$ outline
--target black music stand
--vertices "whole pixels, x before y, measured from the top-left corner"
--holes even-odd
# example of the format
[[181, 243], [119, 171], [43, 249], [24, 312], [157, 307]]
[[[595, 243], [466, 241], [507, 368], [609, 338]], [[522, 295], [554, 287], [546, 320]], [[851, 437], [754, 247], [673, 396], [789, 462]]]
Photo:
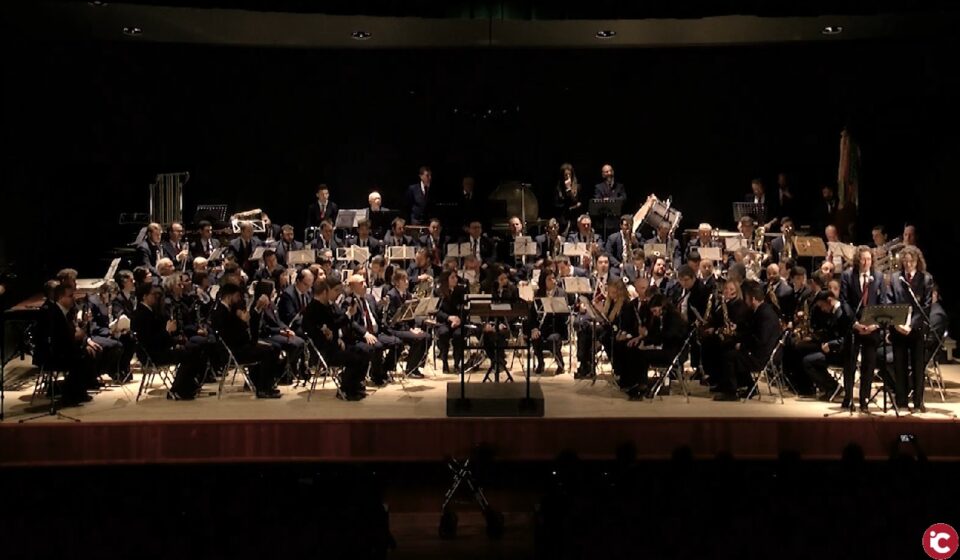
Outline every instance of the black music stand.
[[588, 214], [601, 219], [603, 235], [601, 242], [605, 242], [607, 237], [609, 224], [612, 222], [616, 224], [621, 214], [624, 199], [600, 198], [592, 198], [588, 204]]
[[[910, 306], [902, 304], [893, 305], [869, 305], [864, 308], [860, 323], [867, 326], [876, 325], [881, 329], [881, 354], [886, 360], [887, 348], [887, 337], [882, 335], [892, 326], [905, 324], [909, 314]], [[881, 377], [881, 381], [883, 385], [883, 411], [887, 413], [889, 388], [888, 379]], [[899, 418], [899, 410], [896, 403], [896, 399], [891, 399], [895, 415]], [[861, 371], [861, 383], [863, 383]], [[855, 356], [850, 359], [856, 360]]]
[[201, 221], [205, 220], [210, 222], [219, 226], [228, 222], [227, 217], [227, 212], [228, 206], [225, 204], [201, 204], [196, 207], [192, 223], [197, 224]]
[[750, 216], [758, 222], [762, 224], [765, 223], [766, 213], [766, 208], [765, 204], [761, 204], [750, 202], [734, 202], [732, 206], [733, 210], [734, 221], [737, 222], [744, 216]]

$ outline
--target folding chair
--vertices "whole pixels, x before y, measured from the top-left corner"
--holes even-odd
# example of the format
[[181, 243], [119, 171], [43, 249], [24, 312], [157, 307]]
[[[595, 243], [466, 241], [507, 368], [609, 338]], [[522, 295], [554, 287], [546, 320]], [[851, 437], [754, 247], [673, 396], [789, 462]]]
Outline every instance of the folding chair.
[[233, 371], [233, 378], [231, 381], [231, 385], [235, 383], [238, 371], [242, 376], [246, 387], [249, 387], [251, 391], [256, 392], [256, 386], [253, 382], [250, 372], [250, 368], [259, 365], [255, 362], [248, 362], [240, 363], [236, 358], [233, 352], [221, 337], [214, 330], [214, 335], [227, 357], [226, 363], [221, 373], [218, 386], [217, 398], [221, 399], [225, 389], [226, 380], [230, 372]]
[[759, 385], [762, 379], [766, 382], [769, 395], [774, 397], [773, 386], [776, 385], [781, 404], [784, 404], [783, 390], [783, 386], [785, 382], [785, 376], [780, 359], [781, 357], [781, 351], [791, 331], [785, 329], [778, 339], [777, 343], [763, 367], [758, 372], [751, 372], [754, 382], [751, 388], [746, 395], [742, 402], [748, 402], [755, 391], [759, 399], [762, 399], [762, 394], [759, 389]]
[[158, 366], [147, 351], [138, 338], [134, 337], [136, 346], [135, 353], [140, 364], [141, 370], [141, 380], [135, 400], [138, 403], [142, 395], [146, 393], [148, 387], [154, 383], [155, 378], [159, 377], [162, 385], [167, 391], [167, 395], [174, 395], [171, 390], [176, 373], [180, 366], [179, 364], [173, 364]]
[[325, 359], [322, 354], [310, 338], [305, 338], [306, 347], [306, 351], [316, 359], [316, 368], [311, 372], [310, 383], [307, 400], [310, 401], [315, 390], [319, 378], [323, 376], [323, 381], [321, 385], [321, 391], [325, 386], [327, 377], [332, 378], [337, 390], [337, 394], [343, 396], [343, 392], [341, 388], [341, 382], [340, 375], [343, 369], [337, 366], [331, 367]]
[[927, 384], [932, 390], [939, 393], [942, 402], [945, 402], [945, 389], [941, 371], [939, 365], [939, 355], [943, 348], [947, 335], [946, 331], [943, 336], [938, 341], [927, 363], [924, 371], [926, 376]]

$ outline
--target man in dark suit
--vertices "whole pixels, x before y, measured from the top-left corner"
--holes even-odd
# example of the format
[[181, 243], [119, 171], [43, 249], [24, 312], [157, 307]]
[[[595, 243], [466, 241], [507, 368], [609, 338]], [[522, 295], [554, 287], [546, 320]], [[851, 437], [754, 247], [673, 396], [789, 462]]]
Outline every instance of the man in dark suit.
[[311, 341], [321, 354], [328, 365], [343, 368], [340, 378], [340, 390], [337, 394], [338, 398], [353, 401], [362, 400], [366, 395], [363, 383], [369, 363], [369, 356], [356, 347], [352, 342], [341, 337], [341, 332], [346, 333], [351, 332], [351, 320], [333, 303], [339, 295], [341, 288], [340, 279], [333, 277], [316, 282], [312, 289], [312, 299], [303, 313], [303, 328], [305, 337]]
[[178, 345], [172, 335], [179, 328], [175, 321], [166, 319], [159, 311], [163, 295], [162, 289], [143, 284], [137, 287], [138, 304], [131, 319], [131, 328], [138, 342], [157, 366], [180, 364], [171, 388], [172, 397], [181, 400], [191, 400], [195, 397], [203, 370], [202, 354], [199, 347], [186, 347]]
[[626, 195], [625, 188], [623, 184], [615, 180], [614, 170], [611, 164], [603, 164], [601, 172], [603, 180], [595, 186], [594, 193], [594, 198], [607, 199], [626, 199]]
[[792, 218], [788, 216], [783, 216], [780, 221], [781, 229], [781, 236], [774, 238], [771, 242], [771, 255], [770, 262], [775, 263], [780, 263], [781, 259], [787, 256], [788, 251], [795, 259], [796, 255], [793, 247], [794, 237], [794, 226]]
[[892, 304], [909, 305], [911, 310], [907, 325], [895, 325], [891, 337], [896, 385], [896, 400], [899, 408], [906, 410], [908, 395], [912, 389], [914, 412], [925, 412], [923, 397], [926, 378], [926, 360], [925, 341], [927, 332], [930, 328], [924, 315], [929, 315], [932, 307], [933, 287], [933, 278], [926, 270], [925, 260], [920, 250], [914, 246], [908, 246], [900, 251], [901, 271], [893, 276], [888, 297]]
[[544, 233], [535, 237], [540, 253], [540, 259], [555, 259], [561, 255], [563, 246], [564, 239], [560, 234], [560, 226], [557, 219], [551, 218], [548, 222]]
[[671, 236], [670, 227], [669, 223], [663, 222], [658, 226], [656, 234], [651, 238], [647, 240], [647, 243], [662, 244], [665, 246], [665, 251], [664, 256], [674, 272], [679, 267], [682, 261], [682, 253], [679, 240]]
[[567, 238], [567, 242], [586, 243], [592, 243], [601, 244], [600, 235], [594, 232], [592, 226], [592, 220], [589, 215], [584, 214], [578, 217], [576, 230], [569, 233]]
[[[256, 286], [254, 295], [256, 299], [250, 313], [250, 329], [254, 339], [266, 342], [285, 353], [285, 361], [291, 373], [295, 372], [296, 368], [301, 365], [300, 359], [304, 351], [304, 340], [293, 331], [290, 327], [280, 320], [272, 300], [274, 285], [272, 281], [260, 281]], [[302, 377], [306, 369], [300, 369], [299, 373]]]
[[416, 320], [392, 322], [393, 318], [404, 303], [410, 300], [411, 296], [408, 290], [409, 284], [409, 278], [406, 272], [399, 270], [394, 273], [392, 281], [394, 287], [390, 289], [387, 295], [389, 303], [384, 314], [385, 331], [397, 339], [409, 348], [405, 369], [405, 375], [410, 378], [417, 379], [423, 378], [420, 365], [426, 352], [430, 337], [421, 327]]
[[710, 294], [701, 280], [697, 276], [696, 271], [688, 265], [682, 265], [677, 271], [677, 286], [673, 291], [673, 303], [685, 321], [691, 324], [695, 321], [698, 314], [702, 317], [706, 310], [706, 305]]
[[220, 339], [228, 346], [239, 363], [255, 363], [250, 368], [250, 377], [255, 386], [257, 398], [280, 398], [280, 392], [274, 387], [281, 372], [280, 367], [279, 350], [269, 345], [259, 344], [252, 339], [249, 325], [250, 313], [243, 307], [244, 299], [244, 290], [233, 284], [224, 284], [220, 290], [220, 301], [212, 313], [212, 325]]
[[839, 201], [836, 196], [834, 188], [829, 185], [824, 185], [821, 189], [821, 200], [815, 205], [811, 221], [812, 231], [816, 232], [821, 231], [827, 226], [836, 223], [839, 209]]
[[383, 254], [382, 242], [375, 238], [371, 234], [371, 223], [367, 218], [358, 222], [357, 234], [349, 238], [347, 245], [367, 248], [370, 252], [371, 257]]
[[420, 247], [426, 249], [429, 254], [431, 264], [438, 267], [442, 265], [443, 259], [446, 253], [447, 246], [450, 242], [449, 237], [444, 234], [442, 225], [439, 219], [434, 218], [430, 220], [427, 233], [420, 237], [418, 243]]
[[168, 258], [173, 261], [177, 268], [181, 270], [189, 266], [190, 258], [190, 254], [188, 246], [183, 240], [184, 228], [180, 223], [174, 222], [168, 227], [167, 232], [168, 236], [167, 240], [162, 242], [161, 246], [162, 250], [162, 256]]
[[229, 245], [229, 249], [235, 261], [247, 275], [249, 277], [253, 277], [259, 262], [251, 260], [255, 249], [263, 243], [254, 236], [254, 230], [252, 222], [241, 222], [240, 227], [240, 237], [233, 239]]
[[764, 287], [768, 302], [772, 303], [777, 310], [779, 316], [786, 322], [792, 320], [795, 308], [794, 295], [794, 291], [791, 285], [781, 277], [779, 265], [775, 264], [770, 264], [766, 269], [766, 281]]
[[275, 250], [271, 249], [266, 249], [263, 253], [261, 261], [262, 265], [256, 272], [253, 279], [257, 281], [271, 280], [278, 271], [281, 271], [287, 269], [284, 265], [280, 263]]
[[415, 246], [413, 238], [405, 234], [406, 221], [402, 218], [398, 217], [391, 222], [391, 230], [384, 235], [383, 244], [385, 253], [386, 247], [401, 246]]
[[320, 225], [320, 235], [315, 238], [313, 242], [313, 248], [320, 250], [330, 250], [336, 256], [337, 252], [337, 248], [341, 246], [340, 242], [337, 238], [333, 222], [329, 220], [324, 220]]
[[620, 217], [620, 230], [608, 236], [605, 247], [606, 251], [610, 258], [611, 264], [616, 267], [620, 267], [630, 261], [632, 256], [633, 250], [641, 248], [640, 242], [633, 233], [632, 228], [633, 216], [625, 215]]
[[764, 367], [778, 343], [781, 332], [780, 320], [774, 308], [765, 301], [765, 295], [762, 286], [754, 281], [746, 281], [744, 285], [744, 300], [752, 312], [752, 317], [746, 337], [724, 356], [724, 376], [721, 380], [720, 390], [713, 400], [722, 401], [735, 401], [739, 399], [737, 389], [750, 386], [752, 382], [751, 372], [758, 371]]
[[853, 327], [852, 310], [827, 290], [823, 290], [812, 298], [812, 302], [821, 313], [831, 318], [828, 328], [823, 331], [817, 350], [802, 357], [802, 368], [811, 383], [822, 390], [820, 400], [827, 401], [832, 397], [837, 388], [837, 383], [830, 375], [828, 371], [828, 365], [835, 365], [845, 367], [849, 359], [848, 350], [850, 338], [850, 333]]
[[120, 333], [114, 334], [111, 330], [111, 324], [115, 318], [113, 306], [113, 301], [118, 291], [116, 283], [112, 280], [102, 283], [97, 294], [90, 295], [88, 299], [88, 307], [91, 313], [91, 318], [88, 330], [90, 336], [103, 350], [100, 356], [98, 371], [106, 371], [114, 380], [123, 381], [129, 377], [130, 364], [133, 354], [134, 346], [128, 337], [121, 337]]
[[315, 279], [309, 268], [304, 268], [297, 271], [295, 283], [284, 290], [281, 294], [278, 301], [278, 315], [280, 320], [298, 335], [302, 333], [301, 324], [302, 313], [311, 300], [312, 289]]
[[338, 208], [336, 204], [330, 200], [330, 192], [327, 184], [321, 184], [317, 186], [316, 195], [316, 199], [309, 205], [308, 210], [306, 223], [307, 227], [318, 227], [325, 220], [329, 220], [334, 223], [338, 213]]
[[673, 291], [675, 287], [675, 281], [666, 276], [666, 261], [663, 256], [654, 257], [651, 269], [650, 286], [656, 287], [659, 292], [669, 296], [673, 296]]
[[96, 382], [96, 359], [101, 348], [77, 326], [75, 320], [75, 312], [74, 287], [60, 282], [53, 289], [51, 301], [44, 305], [45, 314], [40, 322], [37, 337], [46, 339], [44, 343], [38, 344], [38, 349], [42, 347], [41, 358], [35, 357], [35, 362], [39, 362], [45, 369], [66, 372], [61, 393], [61, 405], [72, 406], [92, 400], [85, 390]]
[[629, 261], [621, 264], [620, 270], [621, 276], [626, 277], [631, 285], [640, 277], [646, 277], [649, 271], [646, 262], [645, 254], [642, 249], [634, 249], [631, 253], [631, 257]]
[[865, 307], [884, 303], [886, 298], [883, 292], [883, 280], [881, 276], [874, 277], [872, 273], [872, 252], [865, 248], [859, 248], [857, 256], [857, 265], [843, 272], [841, 278], [840, 301], [851, 310], [853, 321], [852, 342], [849, 359], [844, 368], [844, 388], [845, 394], [842, 407], [852, 409], [853, 388], [857, 356], [860, 355], [860, 389], [859, 402], [861, 410], [867, 410], [873, 378], [877, 363], [877, 348], [880, 344], [882, 333], [877, 325], [862, 325], [859, 321]]
[[278, 261], [285, 266], [289, 266], [288, 259], [289, 252], [303, 250], [305, 245], [302, 242], [295, 240], [295, 229], [290, 225], [284, 225], [281, 229], [281, 237], [275, 249]]
[[367, 294], [365, 281], [362, 275], [356, 274], [349, 278], [348, 284], [351, 292], [343, 302], [343, 311], [351, 318], [354, 335], [358, 340], [358, 346], [370, 356], [370, 375], [372, 382], [380, 387], [388, 382], [388, 372], [396, 368], [397, 352], [401, 344], [399, 339], [389, 334], [383, 327], [383, 320], [379, 312], [378, 304], [371, 294]]
[[[744, 201], [749, 203], [762, 205], [764, 209], [762, 222], [767, 222], [778, 217], [779, 209], [777, 206], [777, 199], [767, 195], [765, 186], [760, 178], [754, 178], [751, 182], [751, 192], [745, 196]], [[757, 216], [758, 220], [761, 217]]]
[[496, 257], [494, 244], [483, 232], [480, 220], [473, 220], [469, 225], [467, 237], [462, 242], [470, 244], [472, 254], [479, 259], [482, 264], [481, 266], [484, 267], [494, 264]]
[[163, 251], [161, 241], [162, 230], [160, 225], [156, 223], [152, 223], [147, 226], [146, 236], [143, 242], [137, 246], [137, 254], [136, 265], [146, 267], [155, 276], [157, 276], [156, 265], [158, 260], [163, 257]]
[[405, 203], [405, 207], [408, 211], [409, 221], [411, 225], [423, 225], [427, 223], [431, 197], [430, 192], [432, 177], [432, 173], [430, 168], [426, 166], [421, 166], [419, 170], [419, 182], [409, 186], [406, 193]]
[[191, 244], [191, 256], [195, 258], [198, 257], [209, 258], [213, 251], [220, 247], [220, 242], [213, 237], [213, 229], [212, 224], [208, 221], [204, 220], [199, 223], [199, 238]]
[[409, 277], [416, 283], [426, 280], [431, 280], [439, 276], [441, 270], [439, 266], [433, 265], [428, 249], [421, 247], [416, 251], [414, 260], [406, 271]]

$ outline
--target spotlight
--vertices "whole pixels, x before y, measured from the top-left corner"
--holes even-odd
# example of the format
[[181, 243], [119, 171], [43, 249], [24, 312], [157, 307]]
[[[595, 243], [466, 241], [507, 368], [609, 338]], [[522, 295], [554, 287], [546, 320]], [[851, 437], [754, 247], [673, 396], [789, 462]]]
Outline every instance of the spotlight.
[[128, 36], [138, 36], [142, 34], [143, 30], [139, 27], [132, 26], [130, 27], [125, 26], [123, 29], [123, 33]]
[[600, 39], [608, 39], [612, 38], [616, 36], [616, 31], [612, 30], [600, 30], [596, 32], [595, 36]]
[[837, 35], [843, 32], [844, 28], [841, 26], [826, 26], [820, 31], [824, 35]]
[[366, 31], [358, 30], [351, 33], [351, 37], [355, 40], [366, 40], [372, 38], [372, 33]]
[[108, 3], [102, 0], [90, 0], [92, 1], [88, 1], [88, 5], [95, 7], [104, 7], [108, 5]]

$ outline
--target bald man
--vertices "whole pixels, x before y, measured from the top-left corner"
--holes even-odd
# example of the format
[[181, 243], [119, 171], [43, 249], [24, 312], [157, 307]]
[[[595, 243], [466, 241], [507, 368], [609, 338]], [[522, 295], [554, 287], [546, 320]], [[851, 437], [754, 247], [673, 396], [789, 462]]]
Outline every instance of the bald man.
[[359, 349], [370, 356], [370, 379], [377, 386], [384, 386], [389, 380], [389, 371], [396, 367], [397, 354], [402, 345], [401, 340], [387, 332], [384, 317], [377, 302], [372, 295], [367, 293], [366, 281], [361, 274], [353, 274], [348, 279], [348, 291], [343, 302], [343, 309], [351, 321], [352, 328], [359, 342]]

